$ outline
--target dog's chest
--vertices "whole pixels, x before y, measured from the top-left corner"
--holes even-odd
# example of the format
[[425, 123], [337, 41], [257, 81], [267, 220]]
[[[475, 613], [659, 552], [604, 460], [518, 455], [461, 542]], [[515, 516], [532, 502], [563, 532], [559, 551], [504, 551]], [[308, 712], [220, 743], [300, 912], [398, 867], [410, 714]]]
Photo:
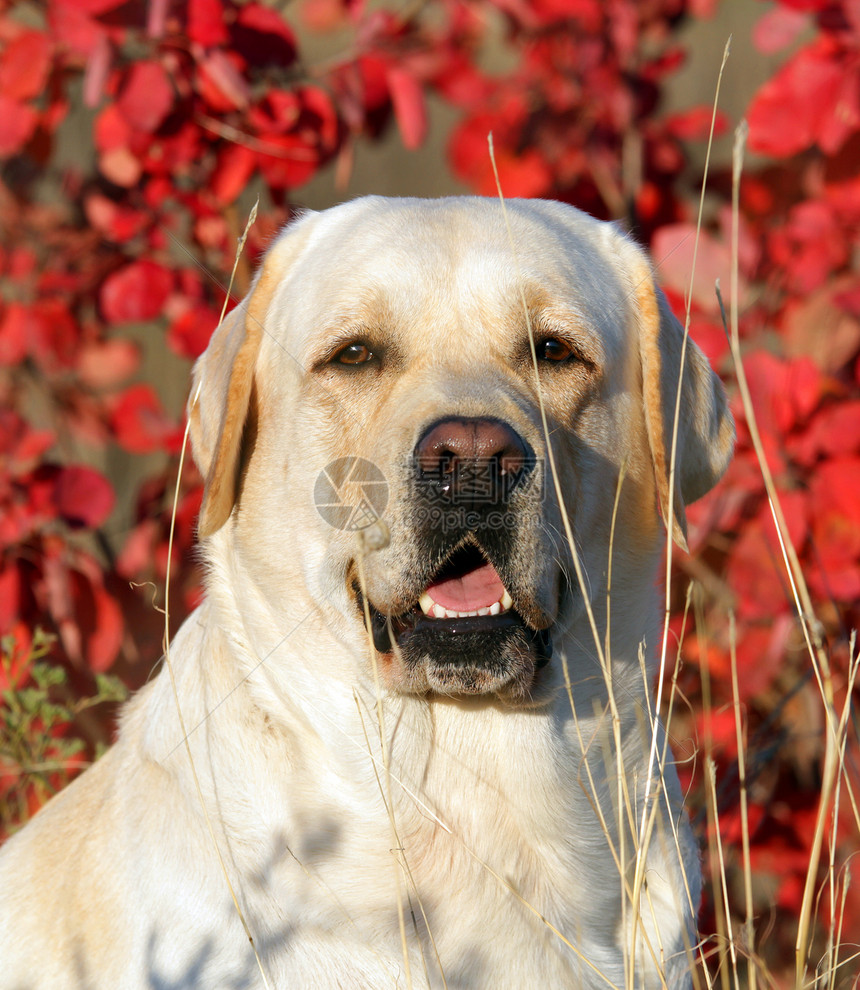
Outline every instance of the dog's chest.
[[352, 836], [348, 829], [337, 832], [338, 855], [331, 857], [335, 842], [312, 849], [309, 838], [297, 845], [306, 856], [300, 867], [295, 861], [279, 891], [279, 909], [296, 920], [302, 928], [359, 943], [378, 956], [390, 972], [403, 973], [400, 911], [412, 966], [412, 986], [434, 988], [521, 988], [525, 986], [588, 987], [566, 939], [576, 944], [583, 925], [574, 903], [581, 888], [562, 852], [551, 857], [523, 840], [513, 843], [488, 823], [484, 837], [455, 833], [426, 818], [417, 830], [402, 820], [394, 835], [389, 821], [380, 821], [376, 841], [369, 841], [364, 825]]
[[401, 964], [400, 911], [417, 973], [429, 972], [429, 987], [588, 986], [587, 976], [569, 942], [581, 947], [585, 931], [593, 931], [595, 918], [610, 919], [617, 893], [599, 880], [610, 874], [610, 864], [582, 847], [571, 824], [581, 817], [564, 774], [556, 771], [558, 754], [533, 741], [523, 773], [496, 772], [491, 741], [478, 760], [467, 744], [447, 739], [424, 761], [411, 752], [406, 763], [397, 754], [390, 773], [340, 784], [340, 808], [330, 804], [304, 807], [284, 861], [278, 899], [286, 915], [298, 910], [304, 922], [342, 935], [359, 934], [360, 940], [384, 955], [395, 969]]

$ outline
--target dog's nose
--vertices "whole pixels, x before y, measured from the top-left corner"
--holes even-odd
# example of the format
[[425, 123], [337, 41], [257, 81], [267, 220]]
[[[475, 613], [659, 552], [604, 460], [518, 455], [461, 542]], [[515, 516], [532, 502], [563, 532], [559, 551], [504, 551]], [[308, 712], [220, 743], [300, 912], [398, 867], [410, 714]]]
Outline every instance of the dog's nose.
[[420, 438], [414, 451], [419, 480], [432, 485], [436, 493], [453, 501], [460, 497], [466, 500], [491, 503], [503, 500], [534, 464], [534, 456], [530, 448], [512, 427], [500, 420], [484, 418], [451, 417], [431, 425]]

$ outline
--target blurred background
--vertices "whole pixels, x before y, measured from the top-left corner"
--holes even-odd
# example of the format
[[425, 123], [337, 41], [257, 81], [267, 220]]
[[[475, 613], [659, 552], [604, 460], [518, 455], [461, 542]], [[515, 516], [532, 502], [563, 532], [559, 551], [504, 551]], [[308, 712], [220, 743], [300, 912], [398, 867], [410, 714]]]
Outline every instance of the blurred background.
[[[856, 643], [860, 596], [860, 9], [859, 0], [379, 0], [0, 0], [0, 837], [17, 827], [110, 743], [118, 700], [153, 674], [161, 657], [168, 553], [171, 561], [170, 624], [174, 630], [202, 593], [193, 544], [201, 481], [188, 461], [181, 475], [172, 550], [168, 550], [190, 368], [221, 316], [241, 296], [268, 241], [299, 207], [319, 209], [358, 195], [497, 194], [487, 145], [490, 131], [504, 195], [555, 198], [619, 222], [650, 250], [673, 308], [726, 381], [738, 425], [738, 453], [723, 484], [690, 510], [690, 551], [674, 560], [672, 736], [711, 882], [702, 911], [703, 985], [794, 987], [798, 941], [803, 986], [857, 987], [860, 922]], [[767, 460], [809, 597], [799, 616], [738, 387], [714, 283], [729, 302], [733, 222], [737, 225], [738, 302], [743, 363]], [[731, 156], [735, 127], [744, 119], [749, 127], [738, 214], [731, 209]], [[227, 293], [239, 240], [255, 202], [260, 206]], [[695, 272], [696, 221], [706, 162], [708, 171]], [[729, 37], [717, 112], [713, 104]]]

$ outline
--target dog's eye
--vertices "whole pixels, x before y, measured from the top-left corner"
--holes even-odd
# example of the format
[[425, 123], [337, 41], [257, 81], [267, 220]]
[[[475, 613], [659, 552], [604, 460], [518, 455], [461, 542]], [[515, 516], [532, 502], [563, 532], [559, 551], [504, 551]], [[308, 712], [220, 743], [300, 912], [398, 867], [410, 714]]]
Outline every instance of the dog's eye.
[[572, 349], [565, 341], [555, 337], [548, 337], [541, 340], [536, 343], [536, 349], [537, 359], [545, 361], [559, 363], [566, 361], [575, 355]]
[[349, 344], [342, 348], [333, 356], [332, 360], [341, 364], [353, 366], [367, 363], [373, 359], [374, 355], [370, 348], [362, 342], [355, 342]]

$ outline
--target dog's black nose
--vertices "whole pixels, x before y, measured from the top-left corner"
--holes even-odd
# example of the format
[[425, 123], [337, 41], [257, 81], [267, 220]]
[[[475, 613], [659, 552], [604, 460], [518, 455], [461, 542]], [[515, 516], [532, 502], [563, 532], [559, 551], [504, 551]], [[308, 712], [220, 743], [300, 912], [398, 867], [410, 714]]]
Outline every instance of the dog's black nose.
[[432, 487], [433, 493], [453, 502], [457, 501], [495, 503], [503, 500], [534, 465], [534, 455], [529, 446], [512, 427], [502, 421], [489, 418], [451, 417], [432, 424], [419, 439], [415, 449], [415, 460], [419, 481]]

